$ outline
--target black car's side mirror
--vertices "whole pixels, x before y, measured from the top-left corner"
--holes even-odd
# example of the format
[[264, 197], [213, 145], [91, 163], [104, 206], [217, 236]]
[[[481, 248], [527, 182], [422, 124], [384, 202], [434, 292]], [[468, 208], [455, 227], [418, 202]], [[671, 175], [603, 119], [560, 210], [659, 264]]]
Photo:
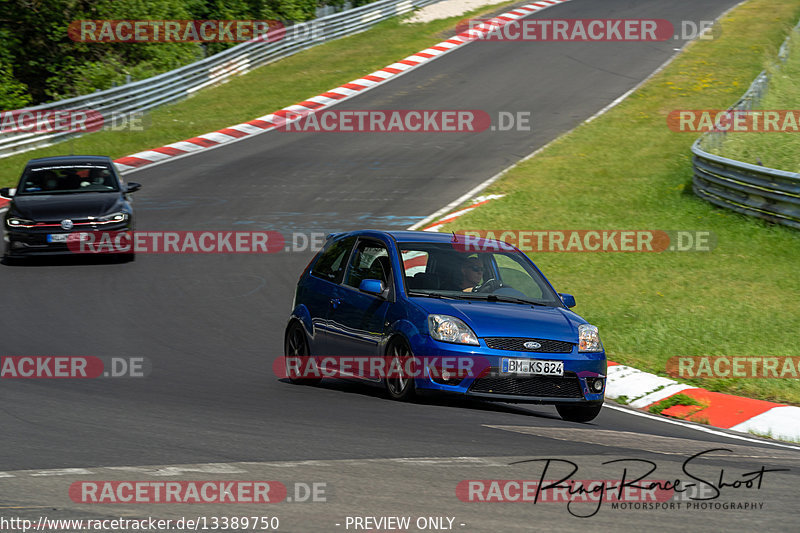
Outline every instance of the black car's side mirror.
[[14, 196], [11, 192], [10, 188], [6, 187], [0, 189], [0, 196], [7, 198], [11, 198]]
[[131, 193], [137, 191], [141, 188], [141, 184], [133, 182], [129, 182], [127, 185], [126, 191], [127, 193]]

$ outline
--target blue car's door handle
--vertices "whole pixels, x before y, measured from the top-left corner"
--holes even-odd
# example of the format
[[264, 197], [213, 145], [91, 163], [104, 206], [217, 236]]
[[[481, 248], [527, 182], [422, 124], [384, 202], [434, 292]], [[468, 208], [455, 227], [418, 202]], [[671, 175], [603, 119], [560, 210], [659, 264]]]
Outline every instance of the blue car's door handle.
[[337, 298], [336, 299], [332, 299], [330, 300], [330, 304], [332, 309], [336, 309], [341, 303], [341, 300]]

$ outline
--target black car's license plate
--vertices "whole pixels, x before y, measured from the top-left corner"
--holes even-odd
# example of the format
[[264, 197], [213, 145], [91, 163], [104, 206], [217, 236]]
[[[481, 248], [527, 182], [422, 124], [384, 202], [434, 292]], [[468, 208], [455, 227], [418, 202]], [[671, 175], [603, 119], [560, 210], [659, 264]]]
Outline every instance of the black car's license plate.
[[56, 243], [79, 242], [83, 241], [88, 240], [89, 233], [74, 233], [52, 234], [47, 234], [47, 243]]

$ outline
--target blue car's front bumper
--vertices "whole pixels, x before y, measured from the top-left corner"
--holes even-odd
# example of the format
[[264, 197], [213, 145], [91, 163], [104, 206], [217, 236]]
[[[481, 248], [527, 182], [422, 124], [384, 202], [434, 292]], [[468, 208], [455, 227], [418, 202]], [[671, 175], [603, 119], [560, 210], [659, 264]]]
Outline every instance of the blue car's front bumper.
[[[426, 360], [424, 375], [415, 379], [417, 391], [457, 394], [469, 397], [516, 403], [566, 404], [571, 403], [603, 403], [607, 364], [605, 352], [579, 353], [576, 346], [571, 353], [548, 353], [490, 349], [484, 340], [479, 338], [480, 346], [459, 345], [437, 341], [426, 335], [416, 337], [412, 350], [415, 355]], [[500, 372], [502, 358], [537, 359], [552, 361], [564, 361], [564, 376], [523, 376]], [[452, 377], [448, 380], [442, 379], [442, 375], [429, 363], [442, 360], [448, 368], [460, 368], [460, 372], [451, 372]], [[595, 378], [602, 379], [603, 388], [596, 393], [589, 385]], [[460, 364], [453, 361], [464, 360]]]

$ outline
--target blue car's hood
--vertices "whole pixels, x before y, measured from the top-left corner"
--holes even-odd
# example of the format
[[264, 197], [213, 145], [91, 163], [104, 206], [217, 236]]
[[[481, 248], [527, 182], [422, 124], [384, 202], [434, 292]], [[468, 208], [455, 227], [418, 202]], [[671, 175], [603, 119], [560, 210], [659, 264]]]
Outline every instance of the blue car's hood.
[[511, 303], [468, 300], [456, 300], [415, 297], [411, 300], [430, 314], [442, 314], [457, 317], [469, 325], [478, 337], [515, 337], [542, 338], [577, 343], [577, 325], [586, 322], [577, 315], [563, 307], [542, 307]]

